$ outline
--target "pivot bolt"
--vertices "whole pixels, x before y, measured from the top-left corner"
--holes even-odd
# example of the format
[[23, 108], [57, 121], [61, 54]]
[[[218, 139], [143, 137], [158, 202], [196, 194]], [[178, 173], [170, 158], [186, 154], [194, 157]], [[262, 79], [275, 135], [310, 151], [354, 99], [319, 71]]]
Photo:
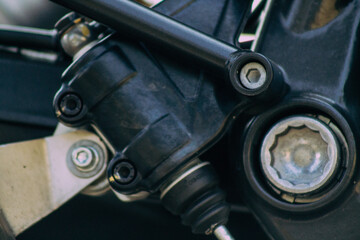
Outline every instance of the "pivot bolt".
[[136, 173], [135, 168], [130, 162], [124, 161], [117, 164], [116, 164], [113, 170], [113, 176], [118, 183], [123, 184], [128, 184], [134, 180], [136, 176]]
[[267, 75], [265, 69], [263, 65], [257, 62], [250, 62], [243, 66], [240, 71], [240, 82], [245, 88], [253, 90], [257, 89], [261, 87], [265, 84]]
[[335, 174], [340, 162], [339, 156], [340, 154], [339, 145], [336, 136], [328, 126], [320, 120], [306, 116], [296, 116], [285, 119], [273, 126], [267, 134], [262, 144], [261, 153], [261, 164], [266, 177], [275, 187], [285, 192], [295, 194], [306, 194], [320, 189], [326, 185], [332, 178]]

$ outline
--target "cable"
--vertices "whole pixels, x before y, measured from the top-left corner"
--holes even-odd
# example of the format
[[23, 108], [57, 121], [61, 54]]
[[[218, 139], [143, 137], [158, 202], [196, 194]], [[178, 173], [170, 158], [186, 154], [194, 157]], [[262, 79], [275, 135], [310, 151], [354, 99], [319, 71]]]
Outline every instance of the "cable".
[[214, 233], [214, 234], [218, 240], [235, 240], [232, 236], [228, 230], [224, 225], [221, 225], [219, 226], [215, 229], [213, 233]]

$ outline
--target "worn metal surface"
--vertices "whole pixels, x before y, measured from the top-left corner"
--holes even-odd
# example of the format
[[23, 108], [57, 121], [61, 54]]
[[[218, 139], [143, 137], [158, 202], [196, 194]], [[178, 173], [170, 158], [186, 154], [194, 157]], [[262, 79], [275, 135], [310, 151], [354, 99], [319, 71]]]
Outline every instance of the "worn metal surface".
[[318, 189], [326, 185], [331, 177], [333, 177], [339, 164], [339, 146], [334, 133], [322, 122], [314, 118], [303, 116], [297, 116], [285, 119], [273, 126], [266, 136], [261, 149], [261, 155], [262, 167], [268, 180], [278, 188], [289, 193], [307, 193]]
[[87, 0], [88, 1], [78, 0], [67, 1], [65, 0], [53, 0], [71, 9], [102, 23], [111, 27], [119, 32], [126, 32], [128, 36], [132, 36], [135, 40], [140, 40], [146, 44], [150, 44], [165, 52], [175, 52], [181, 56], [188, 57], [201, 64], [221, 74], [226, 70], [228, 61], [232, 54], [238, 51], [241, 52], [242, 50], [224, 42], [220, 41], [194, 29], [174, 20], [133, 2], [129, 1]]
[[88, 140], [96, 142], [103, 150], [106, 154], [105, 147], [96, 135], [88, 132], [79, 130], [71, 133], [42, 139], [24, 142], [0, 146], [0, 205], [3, 210], [4, 215], [15, 235], [17, 235], [51, 212], [56, 209], [99, 177], [105, 169], [105, 164], [99, 173], [91, 178], [85, 179], [77, 177], [71, 173], [66, 164], [66, 154], [71, 145], [80, 140]]

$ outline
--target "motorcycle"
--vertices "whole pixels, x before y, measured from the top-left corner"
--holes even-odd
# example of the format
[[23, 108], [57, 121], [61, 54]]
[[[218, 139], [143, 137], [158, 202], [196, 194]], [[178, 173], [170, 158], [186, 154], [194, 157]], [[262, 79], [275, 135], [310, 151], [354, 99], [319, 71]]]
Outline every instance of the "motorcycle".
[[360, 235], [356, 222], [359, 197], [357, 153], [359, 129], [357, 125], [359, 114], [357, 95], [358, 1], [323, 0], [307, 1], [195, 0], [134, 1], [124, 0], [51, 0], [65, 8], [52, 7], [50, 19], [65, 14], [51, 30], [7, 25], [0, 25], [1, 63], [1, 109], [0, 114], [2, 134], [0, 156], [0, 239], [100, 239], [120, 238], [125, 239], [164, 238], [211, 239], [227, 240], [245, 238], [291, 240], [300, 239], [358, 239]]

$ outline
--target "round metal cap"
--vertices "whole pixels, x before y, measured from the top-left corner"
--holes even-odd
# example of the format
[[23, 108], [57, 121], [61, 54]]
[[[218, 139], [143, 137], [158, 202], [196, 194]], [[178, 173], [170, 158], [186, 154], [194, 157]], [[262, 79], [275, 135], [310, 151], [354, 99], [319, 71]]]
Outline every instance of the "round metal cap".
[[339, 158], [340, 152], [338, 142], [334, 134], [329, 127], [319, 120], [311, 117], [303, 116], [296, 116], [285, 119], [273, 126], [267, 134], [262, 144], [261, 151], [261, 164], [266, 177], [276, 188], [289, 193], [298, 194], [305, 194], [319, 189], [326, 185], [335, 174], [336, 170], [339, 165]]

